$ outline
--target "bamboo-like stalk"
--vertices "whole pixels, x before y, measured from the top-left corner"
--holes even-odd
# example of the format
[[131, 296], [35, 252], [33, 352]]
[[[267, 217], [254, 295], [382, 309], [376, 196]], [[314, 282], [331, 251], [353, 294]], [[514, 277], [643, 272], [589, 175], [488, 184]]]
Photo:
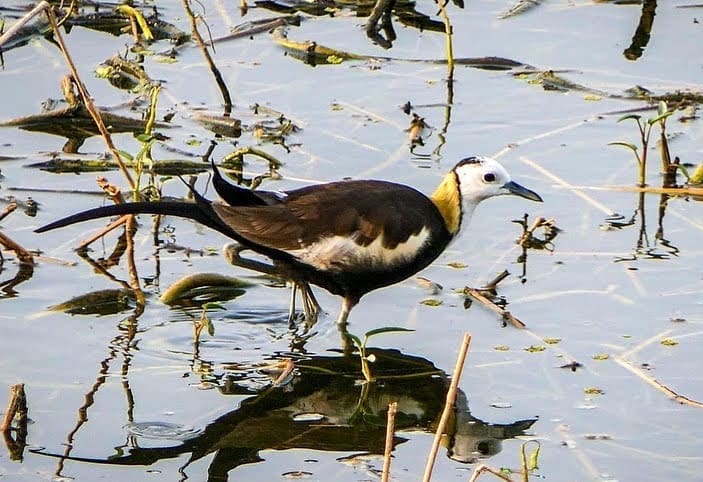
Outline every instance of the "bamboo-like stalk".
[[388, 482], [390, 476], [391, 454], [393, 447], [393, 441], [395, 429], [395, 417], [397, 410], [397, 402], [393, 402], [388, 405], [387, 419], [386, 436], [385, 440], [384, 459], [381, 482]]
[[429, 482], [431, 477], [441, 440], [451, 414], [454, 409], [454, 405], [457, 395], [459, 382], [465, 361], [469, 348], [471, 337], [470, 333], [465, 333], [450, 384], [446, 397], [444, 409], [437, 427], [431, 449], [428, 458], [423, 477], [423, 482]]

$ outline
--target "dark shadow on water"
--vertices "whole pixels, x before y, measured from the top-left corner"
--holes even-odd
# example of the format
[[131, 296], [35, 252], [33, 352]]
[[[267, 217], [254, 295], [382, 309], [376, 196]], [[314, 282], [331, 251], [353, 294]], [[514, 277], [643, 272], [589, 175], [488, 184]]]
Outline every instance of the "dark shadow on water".
[[[406, 442], [403, 432], [433, 432], [441, 414], [450, 377], [428, 360], [388, 349], [368, 349], [376, 358], [372, 368], [376, 381], [362, 384], [358, 358], [335, 355], [307, 357], [296, 360], [293, 374], [284, 385], [272, 384], [256, 393], [243, 379], [236, 380], [225, 375], [220, 379], [219, 390], [224, 395], [246, 396], [236, 409], [213, 420], [201, 431], [187, 440], [163, 439], [163, 446], [151, 437], [148, 448], [138, 447], [138, 437], [133, 436], [128, 447], [117, 441], [119, 454], [109, 454], [104, 457], [89, 458], [37, 450], [36, 453], [66, 460], [103, 464], [148, 466], [162, 460], [190, 454], [189, 459], [179, 470], [184, 476], [192, 463], [214, 453], [208, 469], [208, 481], [227, 481], [229, 472], [239, 466], [264, 460], [258, 455], [261, 450], [311, 449], [321, 451], [382, 454], [384, 449], [387, 404], [398, 401], [394, 446]], [[532, 426], [536, 419], [518, 420], [509, 424], [494, 424], [477, 419], [470, 414], [466, 393], [459, 393], [447, 436], [447, 456], [462, 463], [473, 463], [501, 452], [502, 440], [522, 435]]]

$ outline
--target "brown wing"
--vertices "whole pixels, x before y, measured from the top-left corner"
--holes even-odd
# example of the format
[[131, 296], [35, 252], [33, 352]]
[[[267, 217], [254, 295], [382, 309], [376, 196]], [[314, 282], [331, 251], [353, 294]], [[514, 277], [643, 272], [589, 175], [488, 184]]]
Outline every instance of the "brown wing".
[[444, 229], [442, 218], [435, 206], [425, 195], [407, 186], [381, 181], [344, 181], [308, 187], [288, 192], [280, 204], [261, 206], [235, 207], [214, 203], [213, 208], [219, 217], [243, 237], [256, 244], [284, 251], [304, 249], [328, 237], [343, 236], [354, 240], [359, 246], [367, 246], [381, 235], [383, 247], [391, 249], [427, 227], [432, 232], [438, 229]]

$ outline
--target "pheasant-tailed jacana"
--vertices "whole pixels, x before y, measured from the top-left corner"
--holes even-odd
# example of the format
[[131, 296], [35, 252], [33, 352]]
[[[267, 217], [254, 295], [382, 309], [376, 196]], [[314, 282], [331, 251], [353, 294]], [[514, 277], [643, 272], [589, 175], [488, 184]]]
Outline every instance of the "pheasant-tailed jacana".
[[235, 240], [244, 247], [270, 258], [281, 275], [303, 290], [303, 296], [313, 300], [308, 283], [314, 284], [344, 298], [337, 322], [345, 325], [350, 311], [367, 292], [402, 281], [429, 265], [468, 224], [475, 208], [481, 201], [494, 196], [512, 194], [536, 201], [543, 201], [538, 194], [512, 181], [506, 170], [495, 160], [484, 157], [470, 157], [457, 163], [430, 197], [408, 186], [379, 180], [353, 180], [314, 185], [284, 192], [252, 191], [226, 182], [215, 167], [213, 183], [222, 201], [211, 201], [194, 192], [195, 202], [178, 201], [138, 202], [99, 207], [64, 218], [37, 229], [42, 232], [88, 220], [115, 215], [146, 213], [178, 216], [193, 219]]

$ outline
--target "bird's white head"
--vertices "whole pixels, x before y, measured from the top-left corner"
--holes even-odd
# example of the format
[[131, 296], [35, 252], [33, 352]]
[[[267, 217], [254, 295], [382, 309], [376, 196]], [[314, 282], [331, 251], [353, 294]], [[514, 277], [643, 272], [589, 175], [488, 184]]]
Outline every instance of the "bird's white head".
[[504, 167], [496, 160], [486, 157], [469, 157], [457, 163], [453, 170], [455, 174], [463, 203], [476, 204], [490, 197], [501, 195], [515, 195], [535, 201], [541, 202], [542, 198], [536, 193], [512, 181], [511, 177]]
[[466, 225], [477, 205], [482, 201], [493, 196], [506, 195], [516, 195], [531, 200], [541, 202], [542, 198], [536, 193], [513, 181], [504, 167], [496, 160], [486, 157], [469, 157], [459, 162], [445, 178], [432, 196], [432, 200], [439, 209], [451, 234], [457, 234], [462, 224]]

